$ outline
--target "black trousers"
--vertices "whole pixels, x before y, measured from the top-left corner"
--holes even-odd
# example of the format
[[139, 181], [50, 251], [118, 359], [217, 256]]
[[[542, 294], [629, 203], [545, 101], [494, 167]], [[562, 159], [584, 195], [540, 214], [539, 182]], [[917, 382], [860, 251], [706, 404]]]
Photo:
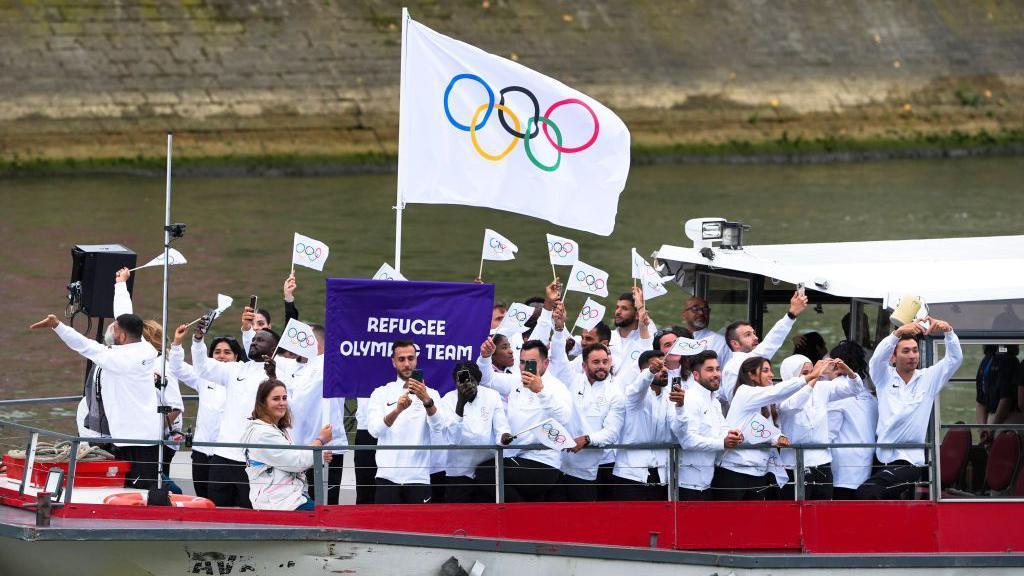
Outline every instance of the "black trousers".
[[430, 503], [432, 499], [431, 486], [428, 484], [397, 484], [381, 478], [376, 478], [375, 503], [380, 504], [423, 504]]
[[[356, 482], [356, 504], [371, 504], [375, 502], [376, 476], [377, 469], [374, 450], [356, 450], [354, 454], [354, 463]], [[357, 429], [354, 441], [355, 445], [371, 446], [377, 446], [377, 439], [364, 429]]]
[[857, 499], [864, 500], [897, 499], [912, 499], [915, 483], [923, 477], [927, 468], [916, 466], [906, 461], [898, 460], [882, 466], [857, 489]]
[[159, 453], [159, 446], [114, 446], [114, 455], [119, 459], [130, 463], [130, 468], [125, 477], [125, 488], [149, 489], [156, 488], [156, 481], [160, 468], [158, 463]]
[[677, 495], [678, 497], [678, 501], [707, 501], [713, 499], [712, 491], [711, 489], [699, 490], [680, 487], [679, 486]]
[[204, 498], [208, 498], [209, 476], [211, 457], [208, 455], [193, 449], [191, 453], [192, 469], [192, 481], [196, 495]]
[[[331, 505], [336, 505], [340, 504], [340, 487], [343, 470], [343, 452], [334, 452], [332, 460], [328, 463], [327, 472], [327, 483], [326, 504]], [[313, 467], [306, 470], [305, 475], [309, 489], [309, 497], [315, 500], [314, 474]]]
[[214, 502], [217, 507], [230, 507], [253, 508], [249, 497], [249, 485], [244, 463], [224, 458], [220, 456], [214, 455], [210, 459], [208, 498]]
[[599, 492], [599, 480], [587, 480], [562, 473], [557, 483], [548, 492], [545, 499], [550, 502], [592, 502], [597, 501]]
[[[447, 476], [446, 474], [445, 479], [446, 486], [445, 491], [445, 501], [448, 503], [473, 503], [482, 502], [479, 496], [478, 487], [475, 480], [467, 476]], [[493, 502], [493, 494], [491, 500]]]
[[597, 483], [597, 500], [604, 501], [610, 501], [614, 500], [615, 494], [614, 488], [617, 481], [613, 474], [615, 463], [611, 462], [612, 463], [600, 464], [598, 468]]
[[431, 503], [446, 503], [446, 487], [447, 489], [446, 475], [445, 471], [441, 471], [430, 474], [431, 498]]
[[[806, 469], [804, 477], [804, 500], [833, 500], [833, 477], [830, 462]], [[795, 500], [795, 471], [787, 469], [790, 481], [782, 490], [781, 500]]]
[[733, 471], [722, 467], [716, 467], [713, 478], [711, 488], [713, 499], [717, 501], [746, 501], [767, 500], [769, 485], [765, 476], [752, 476]]
[[524, 458], [504, 458], [505, 490], [505, 502], [544, 502], [547, 494], [557, 483], [561, 474], [559, 469], [536, 461]]
[[833, 500], [857, 500], [857, 490], [848, 488], [838, 487], [833, 487]]
[[639, 482], [612, 475], [612, 500], [617, 501], [667, 501], [667, 486], [660, 484], [660, 480], [658, 468], [649, 468], [647, 482]]

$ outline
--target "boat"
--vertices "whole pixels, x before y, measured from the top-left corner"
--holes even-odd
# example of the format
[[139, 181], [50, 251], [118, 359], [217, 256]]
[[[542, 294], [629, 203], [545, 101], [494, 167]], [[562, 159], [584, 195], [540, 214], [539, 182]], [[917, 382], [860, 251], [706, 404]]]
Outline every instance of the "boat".
[[[937, 400], [927, 443], [930, 477], [910, 501], [801, 501], [760, 502], [677, 502], [671, 489], [665, 502], [504, 503], [499, 484], [493, 504], [362, 505], [318, 506], [311, 512], [286, 512], [103, 504], [113, 493], [132, 492], [123, 488], [75, 486], [75, 462], [70, 463], [62, 492], [53, 502], [24, 476], [0, 476], [0, 574], [101, 575], [257, 574], [501, 574], [600, 575], [633, 572], [655, 575], [806, 575], [843, 570], [868, 570], [878, 574], [1024, 574], [1024, 474], [1019, 460], [1013, 463], [1011, 486], [996, 498], [944, 489], [942, 431], [996, 428], [1017, 434], [1024, 426], [992, 426], [942, 423]], [[922, 296], [935, 316], [952, 320], [962, 341], [973, 343], [1015, 343], [1024, 340], [1024, 324], [1006, 314], [1024, 302], [1024, 236], [760, 246], [743, 246], [743, 224], [712, 217], [693, 221], [686, 226], [693, 247], [663, 245], [654, 255], [656, 269], [685, 290], [704, 297], [714, 306], [740, 309], [760, 332], [769, 306], [786, 302], [795, 287], [804, 286], [815, 303], [849, 311], [854, 335], [870, 309], [886, 319], [896, 289]], [[59, 434], [11, 421], [0, 421], [5, 435], [24, 434], [29, 446], [43, 436], [78, 444], [89, 439]], [[925, 364], [939, 356], [939, 341], [931, 339], [924, 348]], [[323, 489], [316, 489], [316, 502], [323, 502]], [[675, 454], [677, 445], [657, 445]]]

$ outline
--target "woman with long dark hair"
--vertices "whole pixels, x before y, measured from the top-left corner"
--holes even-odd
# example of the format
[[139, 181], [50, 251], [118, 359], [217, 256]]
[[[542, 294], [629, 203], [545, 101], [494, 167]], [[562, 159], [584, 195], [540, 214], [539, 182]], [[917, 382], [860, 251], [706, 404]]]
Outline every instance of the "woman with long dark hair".
[[[770, 406], [789, 397], [811, 382], [817, 380], [825, 366], [825, 361], [820, 362], [810, 373], [773, 385], [771, 364], [768, 359], [758, 356], [747, 358], [741, 365], [736, 388], [726, 419], [726, 428], [744, 431], [758, 413], [771, 422]], [[770, 468], [769, 461], [771, 450], [750, 449], [746, 450], [726, 450], [719, 458], [712, 484], [712, 493], [716, 500], [766, 500], [769, 487], [774, 483], [775, 477]], [[783, 435], [772, 441], [772, 445], [783, 446], [788, 445], [788, 441]]]
[[[257, 510], [313, 510], [314, 504], [308, 493], [304, 472], [314, 464], [313, 451], [252, 447], [245, 449], [246, 463], [246, 472], [249, 478], [249, 493], [253, 508]], [[257, 391], [255, 405], [247, 428], [242, 437], [242, 443], [258, 445], [276, 444], [284, 446], [293, 446], [290, 432], [291, 426], [291, 416], [288, 406], [288, 395], [286, 385], [277, 379], [271, 378], [261, 383]], [[326, 445], [332, 438], [331, 425], [327, 424], [321, 430], [313, 445]]]

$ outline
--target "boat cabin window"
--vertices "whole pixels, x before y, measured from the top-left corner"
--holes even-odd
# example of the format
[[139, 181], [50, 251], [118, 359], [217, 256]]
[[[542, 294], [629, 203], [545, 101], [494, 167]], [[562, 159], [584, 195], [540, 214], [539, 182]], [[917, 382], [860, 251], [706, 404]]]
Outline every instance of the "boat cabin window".
[[746, 278], [700, 271], [697, 275], [697, 294], [703, 294], [711, 310], [709, 328], [722, 333], [729, 324], [735, 320], [748, 319], [750, 295], [750, 280]]

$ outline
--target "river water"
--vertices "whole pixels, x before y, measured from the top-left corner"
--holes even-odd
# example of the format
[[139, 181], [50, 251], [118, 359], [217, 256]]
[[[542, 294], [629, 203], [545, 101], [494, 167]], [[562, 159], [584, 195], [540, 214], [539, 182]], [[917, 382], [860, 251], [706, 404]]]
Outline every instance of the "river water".
[[[565, 229], [535, 219], [492, 210], [455, 206], [408, 205], [404, 219], [403, 274], [417, 280], [469, 281], [477, 274], [483, 229], [489, 226], [510, 238], [521, 248], [515, 262], [486, 262], [483, 279], [496, 283], [499, 300], [518, 301], [539, 293], [550, 277], [543, 234], [550, 232], [579, 240], [584, 260], [611, 272], [611, 294], [629, 289], [629, 247], [647, 255], [664, 243], [686, 245], [681, 222], [696, 216], [721, 216], [752, 225], [746, 242], [758, 244], [1021, 234], [1024, 220], [1024, 163], [1018, 158], [971, 158], [814, 165], [674, 165], [634, 167], [620, 201], [615, 232], [607, 238]], [[193, 319], [214, 303], [218, 292], [241, 298], [255, 292], [267, 303], [276, 302], [289, 268], [292, 233], [297, 231], [328, 243], [332, 252], [323, 274], [299, 267], [297, 303], [306, 321], [323, 320], [324, 277], [368, 277], [384, 262], [393, 260], [395, 175], [360, 175], [340, 177], [234, 178], [179, 178], [174, 181], [172, 220], [188, 223], [187, 234], [174, 245], [190, 260], [187, 265], [173, 268], [170, 292], [171, 325]], [[74, 394], [80, 392], [82, 363], [49, 332], [31, 333], [25, 328], [32, 322], [63, 309], [71, 262], [69, 252], [75, 244], [122, 243], [139, 253], [140, 264], [161, 251], [164, 198], [163, 177], [91, 177], [0, 179], [0, 282], [3, 292], [0, 309], [6, 327], [0, 333], [0, 398]], [[161, 272], [157, 267], [136, 273], [135, 309], [145, 317], [159, 317]], [[650, 304], [652, 316], [659, 325], [678, 321], [682, 297], [676, 288]], [[963, 383], [942, 409], [951, 418], [973, 418], [973, 384]], [[41, 417], [67, 422], [71, 406]], [[820, 329], [821, 319], [809, 318], [799, 329]], [[571, 311], [582, 303], [580, 295], [570, 294], [566, 302]], [[234, 320], [223, 319], [219, 328], [234, 331]], [[729, 318], [713, 318], [715, 324], [725, 325]]]

